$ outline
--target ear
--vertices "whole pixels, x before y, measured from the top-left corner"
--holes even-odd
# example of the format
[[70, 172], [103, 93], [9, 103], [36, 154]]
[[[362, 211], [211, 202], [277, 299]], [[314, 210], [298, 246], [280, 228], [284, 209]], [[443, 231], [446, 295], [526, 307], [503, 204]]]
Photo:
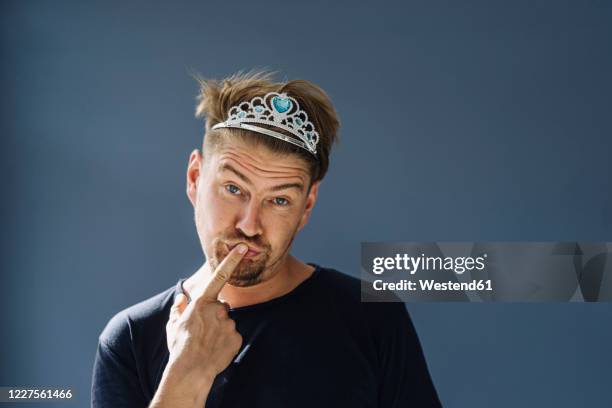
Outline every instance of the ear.
[[299, 224], [298, 231], [302, 229], [307, 223], [310, 217], [313, 208], [316, 202], [318, 194], [318, 189], [321, 182], [320, 180], [313, 183], [308, 194], [306, 202], [305, 209]]
[[194, 149], [191, 153], [189, 159], [187, 171], [187, 186], [186, 190], [188, 198], [194, 207], [195, 207], [197, 199], [198, 181], [201, 175], [202, 167], [202, 156], [199, 149]]

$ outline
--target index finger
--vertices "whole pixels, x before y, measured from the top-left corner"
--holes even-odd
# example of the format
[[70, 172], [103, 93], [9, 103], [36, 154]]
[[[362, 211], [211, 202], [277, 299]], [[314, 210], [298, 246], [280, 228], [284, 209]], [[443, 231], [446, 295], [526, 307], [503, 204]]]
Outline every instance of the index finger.
[[220, 292], [236, 267], [242, 259], [248, 248], [245, 244], [239, 244], [233, 248], [218, 266], [214, 272], [212, 278], [204, 290], [201, 297], [206, 300], [213, 302], [217, 301]]

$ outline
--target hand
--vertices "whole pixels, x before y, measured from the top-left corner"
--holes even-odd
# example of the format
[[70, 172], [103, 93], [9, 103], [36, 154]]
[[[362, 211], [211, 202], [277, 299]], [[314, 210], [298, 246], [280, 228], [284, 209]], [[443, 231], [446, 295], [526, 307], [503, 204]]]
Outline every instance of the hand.
[[170, 355], [168, 364], [176, 365], [184, 375], [190, 375], [203, 376], [211, 380], [227, 367], [242, 345], [242, 338], [235, 328], [235, 323], [228, 315], [228, 306], [218, 300], [218, 295], [246, 252], [240, 249], [247, 249], [245, 244], [241, 244], [233, 248], [213, 273], [212, 278], [202, 293], [187, 304], [187, 297], [183, 294], [179, 294], [176, 298], [171, 310], [169, 319], [166, 326], [167, 342]]

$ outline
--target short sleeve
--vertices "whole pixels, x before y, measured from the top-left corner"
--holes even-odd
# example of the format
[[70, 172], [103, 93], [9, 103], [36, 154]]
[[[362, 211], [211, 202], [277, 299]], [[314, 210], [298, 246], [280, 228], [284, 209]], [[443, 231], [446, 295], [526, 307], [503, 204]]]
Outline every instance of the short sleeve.
[[430, 376], [419, 340], [410, 317], [404, 303], [386, 303], [378, 305], [387, 307], [385, 319], [385, 328], [380, 334], [379, 353], [380, 359], [379, 406], [391, 408], [408, 407], [426, 407], [431, 408], [442, 407]]
[[108, 324], [100, 336], [98, 344], [93, 368], [91, 394], [91, 408], [117, 408], [128, 407], [133, 408], [146, 407], [148, 403], [143, 394], [134, 357], [131, 351], [131, 341], [127, 319], [117, 314]]

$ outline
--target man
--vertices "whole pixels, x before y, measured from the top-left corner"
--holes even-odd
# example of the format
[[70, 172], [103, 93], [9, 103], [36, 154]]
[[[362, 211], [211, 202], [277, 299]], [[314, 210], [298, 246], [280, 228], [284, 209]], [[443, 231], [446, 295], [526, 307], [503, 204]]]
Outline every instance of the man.
[[201, 86], [196, 115], [206, 117], [206, 129], [202, 152], [196, 149], [191, 153], [187, 171], [187, 194], [194, 208], [196, 227], [206, 261], [198, 271], [165, 291], [115, 315], [101, 334], [93, 370], [92, 407], [399, 407], [435, 407], [440, 405], [429, 375], [420, 344], [403, 303], [361, 303], [359, 280], [312, 263], [305, 263], [290, 255], [291, 244], [298, 231], [306, 225], [316, 202], [320, 183], [328, 169], [329, 155], [340, 124], [327, 94], [311, 82], [300, 80], [277, 84], [268, 73], [237, 74], [223, 81], [199, 79]]

